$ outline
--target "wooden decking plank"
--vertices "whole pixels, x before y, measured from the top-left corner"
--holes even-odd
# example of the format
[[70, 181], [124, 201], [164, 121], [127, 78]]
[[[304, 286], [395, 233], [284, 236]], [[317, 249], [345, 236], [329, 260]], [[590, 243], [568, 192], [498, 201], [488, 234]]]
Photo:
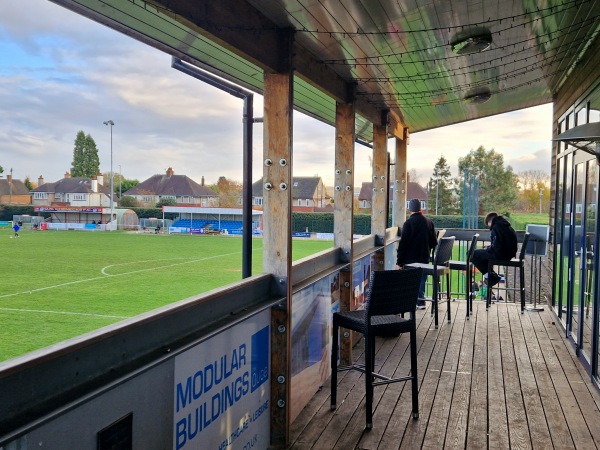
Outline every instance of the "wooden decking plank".
[[504, 393], [506, 404], [509, 432], [510, 448], [531, 448], [531, 444], [525, 411], [525, 408], [516, 359], [515, 350], [515, 342], [512, 337], [506, 303], [499, 303], [494, 306], [498, 309], [501, 350], [504, 385]]
[[[351, 371], [354, 376], [358, 376], [358, 378], [352, 378], [353, 382], [349, 387], [350, 391], [343, 403], [337, 405], [337, 409], [328, 413], [331, 418], [327, 425], [320, 424], [322, 432], [316, 441], [314, 448], [333, 448], [339, 440], [346, 434], [351, 433], [355, 442], [359, 440], [355, 434], [364, 432], [364, 399], [365, 395], [364, 382], [364, 375], [356, 371]], [[385, 351], [391, 347], [382, 340], [376, 341], [376, 352]], [[361, 357], [357, 362], [364, 363], [364, 338], [360, 342], [362, 352]], [[356, 422], [360, 416], [362, 419], [362, 426], [357, 429]], [[338, 382], [338, 389], [341, 387]]]
[[552, 442], [542, 406], [538, 387], [533, 370], [531, 358], [535, 358], [535, 346], [529, 347], [523, 331], [523, 325], [522, 314], [515, 308], [507, 308], [517, 367], [522, 396], [525, 408], [526, 420], [532, 446], [535, 449], [540, 449], [544, 450], [552, 447]]
[[422, 388], [427, 370], [432, 358], [432, 353], [437, 341], [439, 335], [438, 330], [434, 330], [433, 325], [433, 318], [428, 309], [424, 317], [427, 321], [427, 327], [420, 326], [417, 331], [417, 339], [418, 347], [417, 366], [419, 390], [419, 406], [420, 420], [413, 420], [411, 414], [412, 391], [407, 385], [408, 390], [404, 390], [398, 401], [397, 407], [386, 428], [383, 435], [380, 440], [378, 448], [390, 449], [391, 448], [397, 448], [400, 444], [406, 429], [417, 426], [425, 416], [425, 423], [428, 416], [427, 404], [423, 400], [423, 393]]
[[[317, 392], [290, 427], [290, 440], [293, 444], [292, 448], [298, 448], [294, 446], [306, 442], [313, 443], [318, 440], [325, 429], [327, 424], [334, 418], [334, 414], [330, 409], [331, 378], [329, 378], [321, 391]], [[340, 405], [344, 403], [356, 385], [362, 386], [364, 383], [360, 373], [356, 371], [343, 371], [338, 373], [337, 401], [339, 410]], [[364, 358], [364, 342], [360, 341], [353, 349], [353, 353], [355, 361], [360, 363]]]
[[472, 373], [471, 380], [471, 386], [466, 443], [465, 447], [468, 449], [482, 449], [487, 447], [488, 421], [487, 413], [488, 409], [488, 399], [487, 394], [488, 388], [487, 379], [488, 381], [487, 362], [488, 358], [487, 327], [488, 314], [485, 310], [485, 305], [480, 302], [474, 302], [473, 309], [473, 313], [470, 320], [471, 324], [474, 328], [473, 357], [471, 368]]
[[[410, 391], [410, 381], [409, 381], [375, 387], [375, 391], [381, 393], [374, 414], [374, 428], [367, 433], [364, 433], [359, 443], [361, 449], [376, 449], [379, 445], [381, 439], [394, 412], [401, 394], [407, 389]], [[408, 376], [410, 373], [410, 339], [406, 332], [398, 341], [395, 350], [390, 355], [386, 363], [394, 369], [392, 373], [385, 373], [391, 377], [397, 377]]]
[[[339, 430], [338, 424], [339, 435], [337, 440], [332, 444], [331, 438], [324, 442], [322, 439], [319, 439], [315, 448], [339, 448], [344, 449], [349, 448], [350, 442], [358, 442], [364, 432], [365, 424], [365, 417], [364, 402], [365, 398], [364, 385], [364, 380], [361, 376], [361, 385], [359, 389], [361, 393], [360, 401], [352, 415], [348, 419], [346, 429]], [[377, 424], [377, 417], [375, 413], [378, 401], [381, 396], [381, 389], [375, 389], [373, 405], [374, 409], [374, 424]], [[417, 318], [426, 325], [428, 322], [423, 313], [419, 313]], [[382, 358], [381, 350], [377, 350], [377, 354]], [[423, 326], [420, 333], [423, 333], [427, 327]], [[380, 345], [385, 340], [377, 340]], [[380, 426], [385, 427], [385, 425], [382, 421]], [[337, 424], [332, 425], [336, 426]]]
[[[294, 436], [291, 448], [301, 448], [297, 445], [302, 445], [309, 442], [311, 446], [318, 441], [330, 422], [336, 418], [336, 413], [341, 409], [344, 411], [341, 407], [347, 400], [356, 385], [361, 382], [361, 374], [351, 370], [347, 374], [342, 385], [338, 385], [338, 409], [335, 413], [330, 410], [330, 379], [321, 391], [314, 396], [290, 428], [295, 431], [289, 434]], [[310, 420], [302, 429], [298, 434], [296, 428], [302, 426], [296, 422], [304, 423], [306, 419], [302, 417], [304, 414], [311, 415]], [[319, 406], [315, 413], [312, 407], [312, 403], [317, 403]]]
[[466, 301], [464, 302], [459, 302], [457, 306], [462, 305], [459, 309], [459, 313], [457, 321], [453, 332], [461, 334], [461, 341], [456, 371], [456, 376], [448, 424], [448, 428], [445, 448], [461, 449], [465, 448], [468, 423], [472, 375], [473, 351], [475, 324], [472, 320], [467, 321], [465, 316], [466, 310]]
[[[424, 337], [427, 341], [420, 350], [418, 356], [418, 366], [420, 383], [419, 392], [419, 420], [412, 420], [409, 414], [394, 416], [388, 425], [388, 430], [382, 439], [379, 448], [385, 450], [396, 448], [409, 449], [421, 448], [428, 426], [431, 412], [438, 386], [443, 365], [443, 358], [446, 353], [454, 321], [450, 324], [442, 323], [440, 328], [435, 331], [432, 319], [430, 326], [430, 332]], [[402, 410], [407, 410], [405, 405]]]
[[539, 333], [536, 332], [536, 328], [534, 322], [541, 323], [543, 315], [538, 312], [527, 312], [524, 317], [524, 323], [523, 327], [524, 337], [528, 345], [532, 367], [538, 386], [541, 401], [554, 449], [570, 449], [574, 448], [574, 443], [569, 432], [564, 432], [565, 417], [553, 384], [552, 378], [550, 375], [552, 367], [548, 366], [544, 357], [541, 342], [548, 342], [548, 336], [543, 326], [538, 327]]
[[[428, 312], [418, 311], [418, 343], [420, 420], [411, 420], [411, 392], [409, 382], [376, 387], [374, 403], [374, 429], [364, 433], [364, 378], [357, 372], [341, 372], [338, 390], [338, 411], [329, 411], [329, 381], [311, 400], [291, 428], [292, 442], [290, 448], [295, 450], [340, 449], [356, 449], [433, 448], [437, 449], [462, 447], [470, 449], [494, 448], [600, 448], [600, 413], [598, 409], [600, 395], [565, 338], [553, 311], [519, 313], [520, 305], [499, 303], [486, 312], [484, 302], [475, 302], [470, 322], [464, 320], [465, 301], [452, 303], [453, 320], [449, 325], [442, 318], [439, 330], [435, 330]], [[377, 344], [377, 364], [383, 373], [405, 374], [409, 371], [408, 337], [382, 340]], [[362, 343], [355, 348], [355, 355], [362, 350]], [[440, 318], [446, 308], [440, 304]]]
[[[506, 399], [504, 393], [503, 364], [501, 349], [500, 328], [499, 323], [500, 319], [498, 305], [493, 305], [485, 312], [488, 316], [487, 344], [488, 348], [488, 448], [493, 449], [500, 449], [509, 448], [507, 410]], [[484, 309], [486, 305], [481, 305]]]
[[572, 356], [572, 348], [566, 347], [572, 345], [561, 336], [556, 325], [551, 325], [544, 322], [557, 358], [564, 372], [565, 377], [573, 397], [566, 403], [561, 402], [576, 448], [587, 448], [593, 442], [596, 447], [600, 446], [600, 434], [590, 432], [599, 428], [600, 416], [597, 406], [589, 394], [588, 387], [589, 380], [584, 379], [576, 366], [578, 362]]
[[[379, 447], [383, 435], [387, 432], [390, 421], [397, 420], [396, 416], [405, 417], [411, 414], [412, 404], [412, 392], [409, 380], [403, 383], [397, 383], [375, 388], [376, 393], [378, 389], [381, 394], [377, 399], [374, 416], [374, 428], [367, 433], [362, 434], [358, 445], [362, 449], [375, 449]], [[410, 360], [409, 335], [405, 334], [399, 340], [404, 344], [397, 350], [402, 352], [402, 357], [397, 357], [395, 371], [391, 374], [395, 377], [404, 376], [410, 374]], [[432, 320], [427, 310], [419, 311], [417, 313], [418, 324], [417, 333], [417, 353], [421, 352], [427, 341], [426, 336], [430, 331]], [[397, 408], [402, 396], [404, 408], [399, 412]], [[418, 361], [417, 368], [417, 376], [421, 379], [420, 367]], [[400, 427], [403, 430], [405, 424]]]
[[428, 425], [423, 442], [422, 448], [426, 448], [437, 449], [441, 448], [444, 444], [448, 429], [449, 414], [452, 401], [461, 342], [464, 319], [461, 321], [455, 319], [452, 323], [452, 330], [449, 339], [449, 343], [444, 357], [438, 385]]

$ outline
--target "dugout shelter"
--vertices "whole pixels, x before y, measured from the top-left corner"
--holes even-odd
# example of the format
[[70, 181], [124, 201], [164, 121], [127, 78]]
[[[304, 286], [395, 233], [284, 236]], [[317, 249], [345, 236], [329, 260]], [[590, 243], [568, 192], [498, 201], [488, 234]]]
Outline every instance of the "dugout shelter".
[[[241, 235], [243, 228], [243, 210], [238, 208], [217, 208], [195, 207], [169, 206], [162, 206], [163, 220], [166, 214], [177, 214], [177, 219], [168, 227], [169, 233], [205, 234], [209, 231], [218, 230], [223, 234], [232, 234]], [[262, 220], [263, 212], [259, 210], [252, 210], [251, 217], [251, 224], [252, 232], [256, 233], [262, 230]]]

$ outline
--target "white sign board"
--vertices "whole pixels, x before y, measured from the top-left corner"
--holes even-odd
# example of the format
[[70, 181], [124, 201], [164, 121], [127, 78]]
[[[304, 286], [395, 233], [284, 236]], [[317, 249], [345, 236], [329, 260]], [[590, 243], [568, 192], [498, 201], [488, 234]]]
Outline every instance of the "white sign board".
[[269, 448], [270, 439], [270, 368], [270, 311], [266, 310], [175, 357], [174, 379], [173, 449], [241, 450], [248, 449], [256, 450]]

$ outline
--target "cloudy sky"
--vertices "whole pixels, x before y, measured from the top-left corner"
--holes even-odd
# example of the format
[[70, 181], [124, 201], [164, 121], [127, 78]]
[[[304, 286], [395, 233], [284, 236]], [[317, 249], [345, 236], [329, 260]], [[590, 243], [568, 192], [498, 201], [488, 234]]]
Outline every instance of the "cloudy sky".
[[[6, 174], [12, 168], [14, 177], [22, 180], [28, 175], [33, 182], [41, 175], [48, 181], [58, 181], [70, 168], [76, 134], [80, 129], [93, 137], [98, 147], [102, 172], [110, 172], [110, 129], [102, 123], [113, 119], [113, 169], [127, 178], [143, 180], [172, 166], [176, 174], [184, 174], [199, 182], [203, 175], [207, 184], [215, 183], [220, 175], [242, 181], [242, 101], [190, 77], [170, 67], [170, 56], [45, 0], [3, 1], [0, 17], [0, 163]], [[438, 158], [443, 154], [451, 165], [452, 174], [456, 175], [457, 159], [480, 145], [504, 154], [505, 164], [510, 164], [516, 172], [532, 169], [550, 171], [551, 104], [526, 110], [411, 135], [408, 157], [408, 167], [417, 171], [421, 184], [426, 183]], [[294, 118], [294, 176], [321, 176], [327, 185], [333, 185], [335, 136], [333, 128], [296, 112]], [[369, 148], [357, 145], [355, 184], [370, 180]], [[262, 126], [256, 124], [254, 140], [254, 180], [262, 175]], [[255, 98], [255, 116], [262, 116], [262, 100], [258, 94]], [[393, 140], [389, 149], [393, 153]]]

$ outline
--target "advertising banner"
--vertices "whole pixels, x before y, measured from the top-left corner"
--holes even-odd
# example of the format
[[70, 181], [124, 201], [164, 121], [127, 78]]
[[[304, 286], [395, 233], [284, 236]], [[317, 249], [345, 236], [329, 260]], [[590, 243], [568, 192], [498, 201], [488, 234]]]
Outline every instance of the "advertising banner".
[[294, 294], [292, 300], [292, 375], [290, 413], [290, 418], [292, 422], [308, 402], [325, 383], [331, 372], [330, 362], [332, 326], [332, 312], [339, 310], [340, 291], [339, 272], [327, 276]]
[[266, 310], [177, 356], [175, 360], [174, 376], [173, 449], [225, 450], [268, 449], [270, 442], [270, 367], [270, 311]]

